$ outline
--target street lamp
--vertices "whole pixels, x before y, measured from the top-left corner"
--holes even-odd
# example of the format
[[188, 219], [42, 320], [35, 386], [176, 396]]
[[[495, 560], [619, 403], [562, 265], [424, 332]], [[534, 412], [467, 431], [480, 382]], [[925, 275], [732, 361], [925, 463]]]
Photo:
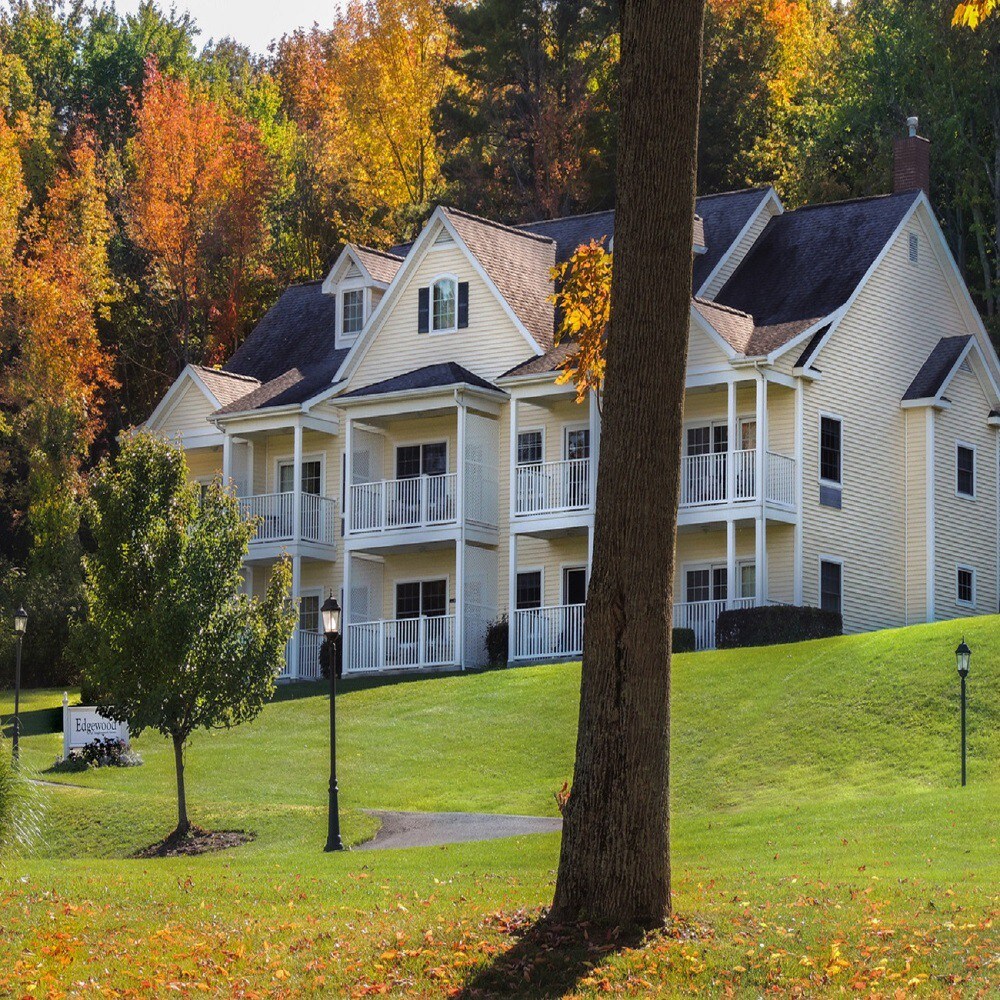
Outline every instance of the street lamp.
[[23, 637], [27, 628], [28, 616], [22, 605], [14, 614], [14, 629], [17, 641], [16, 654], [15, 685], [14, 698], [13, 759], [16, 763], [19, 759], [19, 697], [21, 678], [21, 658]]
[[961, 688], [961, 783], [964, 788], [966, 784], [966, 680], [969, 672], [971, 656], [971, 650], [963, 638], [955, 653], [957, 670], [960, 678]]
[[325, 852], [344, 850], [340, 834], [338, 792], [336, 773], [336, 678], [339, 666], [341, 630], [341, 607], [331, 593], [320, 609], [324, 631], [330, 650], [328, 660], [330, 679], [330, 768], [328, 822], [328, 837]]

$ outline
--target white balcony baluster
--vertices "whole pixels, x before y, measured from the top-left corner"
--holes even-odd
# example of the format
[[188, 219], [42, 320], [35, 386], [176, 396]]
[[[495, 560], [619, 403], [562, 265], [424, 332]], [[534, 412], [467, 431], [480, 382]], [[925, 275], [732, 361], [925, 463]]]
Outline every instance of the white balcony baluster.
[[589, 507], [591, 496], [590, 458], [586, 458], [516, 466], [515, 515], [540, 514], [583, 509]]
[[585, 604], [575, 604], [515, 610], [513, 617], [513, 626], [511, 638], [511, 659], [536, 659], [550, 657], [578, 656], [582, 653]]
[[418, 669], [453, 665], [455, 661], [455, 615], [441, 615], [389, 620], [382, 620], [350, 624], [347, 630], [347, 655], [344, 666], [345, 673], [368, 673], [390, 670]]

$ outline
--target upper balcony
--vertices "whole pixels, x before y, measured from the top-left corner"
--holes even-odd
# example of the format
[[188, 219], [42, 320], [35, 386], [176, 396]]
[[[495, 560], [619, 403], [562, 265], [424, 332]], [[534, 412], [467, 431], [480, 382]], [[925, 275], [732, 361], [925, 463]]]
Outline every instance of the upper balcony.
[[515, 472], [514, 515], [535, 515], [586, 510], [591, 506], [591, 459], [587, 457], [560, 461], [532, 463], [517, 466]]
[[[239, 501], [244, 517], [258, 519], [257, 529], [251, 541], [251, 556], [259, 547], [304, 542], [327, 547], [336, 547], [339, 532], [337, 502], [331, 497], [307, 493], [299, 493], [300, 506], [297, 520], [295, 508], [295, 493], [290, 491], [239, 497]], [[299, 527], [296, 533], [296, 519]]]
[[383, 532], [392, 530], [457, 524], [458, 518], [458, 473], [445, 473], [354, 484], [350, 487], [350, 516], [347, 530], [351, 533]]
[[[758, 475], [759, 453], [753, 449], [682, 456], [680, 502], [681, 508], [698, 508], [737, 503], [761, 502], [761, 479]], [[764, 452], [763, 499], [766, 503], [791, 510], [795, 507], [796, 467], [795, 458], [774, 452]]]

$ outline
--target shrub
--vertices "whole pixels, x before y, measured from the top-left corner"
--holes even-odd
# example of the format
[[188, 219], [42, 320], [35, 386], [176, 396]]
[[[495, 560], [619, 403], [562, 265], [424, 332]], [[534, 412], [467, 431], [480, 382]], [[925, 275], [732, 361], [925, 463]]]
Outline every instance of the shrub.
[[[330, 665], [331, 661], [336, 655], [336, 646], [343, 641], [342, 637], [332, 641], [328, 638], [325, 635], [319, 650], [320, 670], [320, 677], [329, 681], [330, 673]], [[337, 661], [337, 676], [338, 680], [342, 677], [343, 671], [343, 661], [341, 656]]]
[[694, 652], [697, 647], [696, 635], [693, 629], [687, 628], [674, 628], [672, 631], [672, 653], [683, 653]]
[[718, 648], [737, 648], [780, 644], [841, 635], [843, 631], [842, 617], [839, 613], [826, 611], [813, 607], [805, 607], [777, 605], [723, 611], [719, 616], [716, 627], [716, 644]]
[[509, 658], [509, 617], [505, 614], [488, 623], [485, 642], [488, 659], [491, 665], [505, 665]]
[[112, 738], [100, 738], [89, 743], [82, 747], [71, 750], [68, 756], [57, 760], [53, 770], [64, 772], [76, 772], [86, 770], [92, 767], [135, 767], [143, 763], [140, 755], [132, 749], [128, 742]]

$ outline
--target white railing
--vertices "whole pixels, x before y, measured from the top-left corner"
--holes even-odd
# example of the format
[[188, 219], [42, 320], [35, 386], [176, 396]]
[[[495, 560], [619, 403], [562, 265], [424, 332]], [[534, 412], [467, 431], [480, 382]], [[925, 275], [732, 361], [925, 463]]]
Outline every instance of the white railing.
[[716, 648], [716, 623], [723, 610], [753, 607], [756, 603], [754, 598], [740, 598], [732, 601], [720, 600], [675, 603], [673, 610], [673, 628], [691, 629], [695, 633], [696, 648], [700, 650]]
[[516, 466], [515, 515], [537, 514], [576, 510], [588, 507], [591, 499], [590, 472], [590, 458]]
[[515, 610], [513, 620], [513, 633], [511, 637], [511, 659], [533, 659], [551, 657], [580, 656], [583, 646], [584, 604], [575, 604]]
[[453, 665], [456, 661], [455, 638], [455, 615], [443, 615], [391, 620], [382, 620], [348, 625], [344, 667], [344, 673], [367, 673], [389, 670], [417, 669]]
[[772, 503], [793, 508], [796, 500], [795, 489], [795, 478], [796, 464], [793, 458], [768, 451], [767, 456], [767, 500]]
[[279, 679], [315, 680], [321, 676], [319, 656], [323, 638], [319, 633], [298, 629], [286, 644], [284, 668], [279, 675]]
[[[682, 507], [700, 506], [727, 503], [729, 494], [729, 461], [733, 461], [732, 480], [733, 498], [735, 502], [758, 500], [757, 452], [753, 450], [738, 450], [733, 452], [723, 452], [683, 456], [681, 460], [681, 489], [680, 503]], [[768, 502], [790, 507], [795, 506], [795, 477], [796, 467], [794, 458], [769, 451], [766, 455], [766, 498]]]
[[[251, 544], [287, 541], [294, 541], [294, 492], [282, 492], [241, 497], [239, 501], [244, 517], [259, 519], [257, 529]], [[337, 508], [335, 499], [318, 495], [303, 493], [301, 499], [300, 539], [335, 546], [337, 539]]]
[[415, 527], [445, 525], [457, 520], [457, 473], [353, 484], [350, 489], [351, 506], [349, 532], [381, 531]]

